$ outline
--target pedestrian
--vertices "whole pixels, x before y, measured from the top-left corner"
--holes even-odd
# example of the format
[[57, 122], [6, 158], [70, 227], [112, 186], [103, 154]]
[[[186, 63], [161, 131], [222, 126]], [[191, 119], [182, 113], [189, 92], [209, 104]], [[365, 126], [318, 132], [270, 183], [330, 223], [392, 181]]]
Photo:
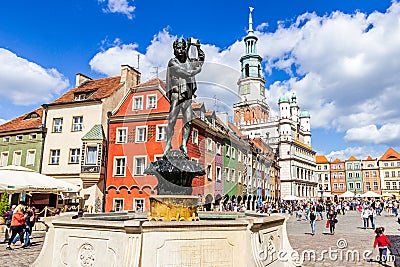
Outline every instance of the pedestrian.
[[369, 220], [370, 210], [367, 208], [363, 208], [361, 212], [361, 217], [363, 220], [363, 227], [364, 225], [363, 229], [365, 229], [369, 228]]
[[335, 209], [334, 205], [331, 205], [329, 210], [327, 214], [327, 218], [329, 222], [328, 222], [330, 230], [330, 234], [331, 232], [332, 236], [335, 232], [335, 226], [338, 221], [337, 218], [337, 213]]
[[323, 213], [323, 207], [321, 203], [319, 203], [316, 208], [317, 218], [318, 216], [320, 220], [323, 220], [323, 216], [322, 211]]
[[384, 235], [384, 229], [383, 227], [379, 227], [375, 230], [376, 236], [374, 242], [374, 247], [375, 249], [378, 245], [379, 253], [379, 260], [380, 264], [383, 260], [383, 263], [386, 263], [387, 259], [387, 250], [388, 246], [392, 248], [392, 245], [386, 235]]
[[369, 218], [371, 223], [372, 229], [376, 230], [375, 229], [375, 224], [376, 216], [376, 212], [371, 206], [369, 209], [370, 215], [369, 213]]
[[6, 230], [5, 228], [5, 236], [4, 243], [6, 243], [9, 239], [12, 233], [11, 232], [11, 228], [12, 216], [14, 211], [16, 207], [16, 205], [12, 205], [9, 211], [8, 211], [1, 216], [5, 219]]
[[309, 216], [311, 228], [311, 234], [313, 235], [315, 234], [315, 230], [316, 216], [317, 218], [315, 210], [312, 206]]
[[11, 250], [12, 250], [11, 245], [11, 243], [17, 234], [19, 234], [21, 242], [22, 244], [24, 236], [22, 235], [24, 235], [23, 231], [25, 227], [25, 216], [23, 212], [24, 212], [24, 206], [20, 204], [15, 209], [13, 213], [11, 225], [11, 229], [12, 233], [11, 236], [8, 241], [8, 245], [7, 245], [6, 249]]

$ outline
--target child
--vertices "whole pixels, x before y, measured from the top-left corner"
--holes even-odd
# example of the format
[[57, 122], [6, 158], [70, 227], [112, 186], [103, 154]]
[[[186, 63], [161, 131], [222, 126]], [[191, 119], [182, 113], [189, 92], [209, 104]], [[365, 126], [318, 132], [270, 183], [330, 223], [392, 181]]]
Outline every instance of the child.
[[375, 230], [376, 235], [374, 243], [374, 247], [375, 249], [377, 245], [379, 249], [379, 262], [381, 262], [386, 263], [387, 257], [387, 246], [392, 247], [392, 245], [389, 240], [384, 233], [384, 228], [382, 227], [380, 227]]

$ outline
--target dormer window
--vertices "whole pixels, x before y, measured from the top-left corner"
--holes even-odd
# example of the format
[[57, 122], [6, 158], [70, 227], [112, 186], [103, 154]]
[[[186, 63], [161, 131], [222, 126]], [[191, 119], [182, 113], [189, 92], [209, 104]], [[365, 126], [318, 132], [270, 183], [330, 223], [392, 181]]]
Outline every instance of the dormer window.
[[16, 137], [16, 141], [22, 141], [23, 140], [23, 136], [21, 135], [17, 135]]
[[87, 99], [96, 91], [98, 90], [96, 89], [92, 89], [92, 90], [82, 92], [84, 91], [82, 91], [74, 93], [74, 100], [77, 101], [83, 101]]
[[3, 137], [3, 142], [7, 142], [6, 143], [10, 142], [10, 137]]
[[29, 114], [23, 119], [26, 120], [38, 118], [40, 117], [38, 113], [34, 112], [33, 112]]
[[74, 99], [75, 101], [79, 101], [86, 100], [86, 98], [87, 98], [85, 93], [80, 93], [82, 94], [76, 94], [74, 95]]

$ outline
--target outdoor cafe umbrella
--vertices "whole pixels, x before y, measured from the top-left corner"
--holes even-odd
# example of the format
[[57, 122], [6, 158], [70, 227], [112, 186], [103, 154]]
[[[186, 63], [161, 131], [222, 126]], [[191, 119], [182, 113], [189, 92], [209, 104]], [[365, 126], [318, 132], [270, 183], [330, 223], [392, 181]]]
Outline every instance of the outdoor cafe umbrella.
[[339, 194], [339, 198], [350, 198], [354, 197], [354, 193], [350, 192], [351, 191], [346, 191], [346, 192], [340, 195]]
[[0, 167], [0, 191], [3, 192], [5, 191], [10, 192], [78, 192], [80, 189], [80, 187], [70, 183], [48, 176], [35, 172], [35, 171], [21, 166], [9, 165], [10, 166]]
[[299, 200], [300, 198], [296, 196], [292, 195], [287, 195], [282, 198], [282, 199], [286, 201], [288, 201]]
[[369, 191], [361, 195], [361, 197], [366, 198], [377, 198], [381, 197], [381, 195], [372, 191]]

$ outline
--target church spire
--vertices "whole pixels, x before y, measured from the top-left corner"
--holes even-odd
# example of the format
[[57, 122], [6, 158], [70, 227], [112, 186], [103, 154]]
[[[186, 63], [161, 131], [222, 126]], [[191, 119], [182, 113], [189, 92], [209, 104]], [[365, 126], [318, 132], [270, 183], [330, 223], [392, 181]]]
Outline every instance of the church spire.
[[249, 7], [250, 11], [249, 16], [249, 26], [248, 33], [253, 33], [253, 25], [252, 16], [252, 12], [254, 9], [253, 7]]

